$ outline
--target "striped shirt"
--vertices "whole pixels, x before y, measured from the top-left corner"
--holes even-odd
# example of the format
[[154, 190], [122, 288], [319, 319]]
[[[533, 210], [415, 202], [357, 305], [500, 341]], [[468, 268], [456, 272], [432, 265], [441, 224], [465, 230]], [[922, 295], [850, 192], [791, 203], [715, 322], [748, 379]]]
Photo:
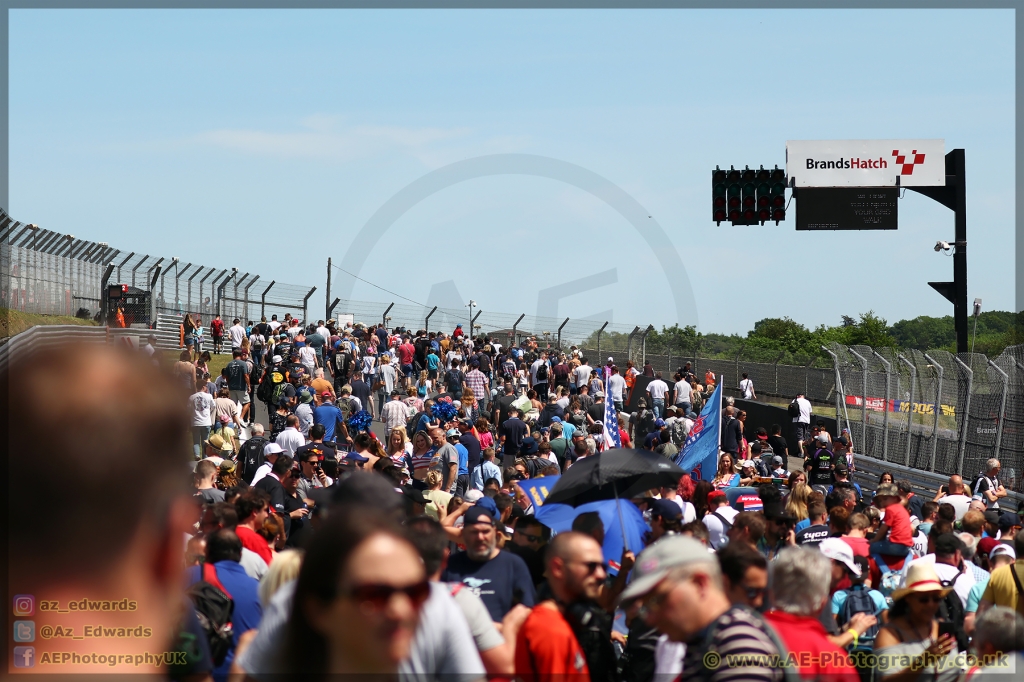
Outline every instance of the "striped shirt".
[[[733, 680], [775, 682], [783, 679], [783, 670], [777, 665], [760, 665], [757, 657], [777, 657], [780, 653], [755, 616], [736, 606], [727, 611], [692, 642], [688, 643], [680, 682], [707, 680], [711, 682], [724, 682]], [[705, 654], [713, 650], [720, 656], [721, 664], [712, 671], [704, 667]], [[729, 656], [751, 657], [756, 660], [733, 661], [731, 666], [727, 660]]]

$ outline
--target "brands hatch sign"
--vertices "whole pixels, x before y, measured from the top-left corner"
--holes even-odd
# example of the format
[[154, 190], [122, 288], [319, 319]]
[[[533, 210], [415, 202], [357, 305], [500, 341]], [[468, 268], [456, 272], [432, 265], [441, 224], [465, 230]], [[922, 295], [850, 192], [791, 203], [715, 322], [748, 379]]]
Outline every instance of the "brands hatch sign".
[[829, 141], [786, 141], [786, 169], [789, 182], [794, 187], [883, 187], [898, 186], [944, 186], [946, 182], [944, 139], [926, 140], [851, 140]]

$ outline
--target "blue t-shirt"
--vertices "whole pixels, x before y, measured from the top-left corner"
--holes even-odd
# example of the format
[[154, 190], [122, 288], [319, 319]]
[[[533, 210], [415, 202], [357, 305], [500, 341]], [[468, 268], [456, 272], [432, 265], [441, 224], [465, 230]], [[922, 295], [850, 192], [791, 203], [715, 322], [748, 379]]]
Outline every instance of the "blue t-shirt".
[[439, 363], [439, 357], [432, 352], [426, 356], [426, 361], [428, 370], [437, 370]]
[[325, 428], [324, 441], [331, 442], [336, 440], [335, 433], [336, 427], [336, 423], [343, 421], [343, 415], [340, 409], [336, 406], [332, 404], [323, 404], [313, 410], [313, 424], [322, 424]]
[[[223, 663], [214, 669], [213, 675], [215, 682], [225, 682], [232, 663], [240, 634], [258, 627], [262, 616], [262, 607], [258, 594], [258, 581], [248, 576], [238, 562], [226, 560], [214, 563], [218, 580], [231, 595], [234, 605], [231, 619], [234, 631], [232, 644]], [[193, 566], [187, 572], [187, 584], [191, 585], [201, 578], [201, 567]]]
[[466, 475], [469, 473], [468, 462], [468, 457], [469, 453], [467, 448], [460, 443], [456, 443], [455, 447], [458, 453], [459, 460], [458, 475]]
[[794, 532], [798, 532], [810, 526], [810, 519], [805, 519], [798, 522], [794, 528]]
[[536, 597], [534, 586], [528, 568], [522, 558], [509, 552], [500, 551], [494, 558], [484, 562], [472, 561], [465, 552], [460, 552], [452, 556], [442, 577], [442, 581], [453, 582], [460, 582], [480, 597], [494, 622], [500, 622], [516, 603], [520, 603], [531, 608], [535, 605]]
[[975, 583], [971, 589], [968, 597], [965, 609], [965, 613], [977, 613], [980, 602], [989, 582], [989, 578], [987, 577], [982, 580]]
[[[842, 611], [850, 590], [839, 590], [832, 595], [832, 613], [834, 616], [839, 615]], [[871, 588], [869, 593], [875, 608], [873, 615], [877, 616], [883, 611], [889, 609], [884, 596], [880, 592]], [[863, 587], [850, 589], [864, 589]]]

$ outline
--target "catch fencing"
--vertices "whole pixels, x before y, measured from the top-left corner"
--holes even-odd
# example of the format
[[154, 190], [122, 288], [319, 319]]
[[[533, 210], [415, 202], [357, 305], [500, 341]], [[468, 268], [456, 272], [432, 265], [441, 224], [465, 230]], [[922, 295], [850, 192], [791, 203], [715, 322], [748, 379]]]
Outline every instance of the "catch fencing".
[[1001, 477], [1008, 490], [1024, 491], [1024, 436], [1024, 346], [1009, 346], [994, 360], [977, 353], [952, 354], [941, 349], [925, 352], [833, 344], [827, 349], [834, 360], [833, 380], [835, 403], [840, 422], [849, 429], [857, 453], [888, 463], [946, 475], [956, 473], [971, 481], [984, 468], [989, 458], [998, 458], [1004, 467]]

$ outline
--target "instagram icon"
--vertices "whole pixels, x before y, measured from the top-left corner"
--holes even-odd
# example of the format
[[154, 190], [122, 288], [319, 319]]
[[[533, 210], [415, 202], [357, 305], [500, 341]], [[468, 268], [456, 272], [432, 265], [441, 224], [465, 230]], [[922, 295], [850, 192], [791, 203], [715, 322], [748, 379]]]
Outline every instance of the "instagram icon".
[[33, 595], [26, 595], [15, 595], [13, 601], [13, 611], [15, 616], [32, 616], [34, 613], [35, 600]]

